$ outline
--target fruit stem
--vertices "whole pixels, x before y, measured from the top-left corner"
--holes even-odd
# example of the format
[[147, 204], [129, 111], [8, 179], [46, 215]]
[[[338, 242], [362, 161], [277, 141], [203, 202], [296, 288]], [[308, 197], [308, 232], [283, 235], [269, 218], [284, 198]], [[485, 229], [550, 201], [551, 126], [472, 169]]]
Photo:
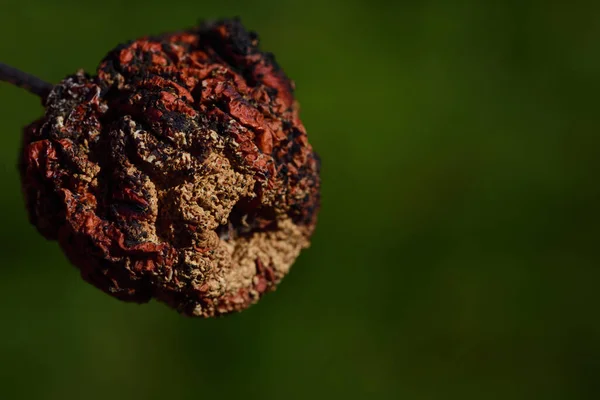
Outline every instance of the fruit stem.
[[45, 100], [52, 89], [53, 85], [34, 76], [10, 66], [0, 62], [0, 81], [4, 81], [12, 84], [16, 86], [27, 90]]

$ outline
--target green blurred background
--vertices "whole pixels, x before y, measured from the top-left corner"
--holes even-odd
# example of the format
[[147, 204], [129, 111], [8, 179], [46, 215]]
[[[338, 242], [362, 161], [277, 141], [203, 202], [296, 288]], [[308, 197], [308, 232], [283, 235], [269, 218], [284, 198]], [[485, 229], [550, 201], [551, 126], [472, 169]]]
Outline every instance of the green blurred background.
[[245, 312], [216, 320], [187, 319], [155, 302], [142, 306], [118, 302], [82, 281], [54, 243], [46, 242], [27, 222], [15, 167], [21, 127], [39, 116], [43, 109], [35, 97], [4, 84], [0, 85], [1, 131], [0, 263], [0, 399], [337, 399], [600, 399], [599, 239], [600, 235], [600, 188], [599, 181], [600, 3], [570, 1], [383, 1], [379, 0], [229, 1], [58, 1], [2, 0], [0, 19], [0, 59], [54, 82], [81, 67], [91, 72], [109, 49], [130, 38], [189, 27], [198, 19], [240, 15], [248, 27], [261, 33], [263, 48], [272, 51], [295, 82], [309, 138], [323, 159], [323, 209], [311, 249], [305, 251], [279, 289]]

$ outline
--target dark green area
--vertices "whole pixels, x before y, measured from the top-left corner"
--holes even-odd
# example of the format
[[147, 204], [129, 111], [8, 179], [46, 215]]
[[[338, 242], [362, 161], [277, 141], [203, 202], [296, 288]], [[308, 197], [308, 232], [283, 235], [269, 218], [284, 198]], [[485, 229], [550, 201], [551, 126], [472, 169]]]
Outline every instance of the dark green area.
[[312, 247], [303, 254], [279, 289], [246, 312], [215, 320], [189, 320], [157, 303], [142, 306], [118, 302], [82, 281], [55, 244], [47, 242], [27, 223], [15, 168], [21, 127], [39, 116], [43, 109], [31, 94], [0, 84], [1, 134], [0, 258], [1, 262], [0, 398], [5, 399], [479, 399], [595, 399], [600, 397], [600, 247], [600, 156], [598, 97], [600, 82], [600, 3], [561, 1], [434, 1], [404, 2], [332, 0], [282, 1], [55, 1], [3, 0], [0, 15], [0, 59], [55, 82], [80, 67], [92, 72], [100, 58], [116, 44], [141, 35], [180, 29], [194, 24], [199, 18], [241, 15], [247, 26], [261, 33], [263, 48], [272, 51], [294, 81], [311, 142], [323, 158], [323, 207]]

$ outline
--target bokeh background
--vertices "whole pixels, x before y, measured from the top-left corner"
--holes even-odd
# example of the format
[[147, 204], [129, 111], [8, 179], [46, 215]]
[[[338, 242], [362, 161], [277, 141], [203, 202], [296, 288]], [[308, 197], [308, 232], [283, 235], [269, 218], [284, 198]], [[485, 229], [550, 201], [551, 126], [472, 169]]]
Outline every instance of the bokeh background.
[[54, 243], [46, 242], [27, 222], [15, 167], [21, 127], [41, 115], [39, 100], [25, 92], [0, 83], [1, 134], [0, 159], [0, 271], [0, 399], [186, 399], [600, 399], [600, 252], [599, 115], [600, 71], [600, 3], [576, 1], [384, 1], [380, 0], [216, 1], [105, 0], [101, 2], [29, 0], [2, 0], [0, 19], [0, 59], [54, 82], [81, 67], [92, 72], [100, 58], [118, 43], [143, 35], [181, 29], [195, 24], [198, 19], [240, 15], [247, 26], [261, 33], [263, 48], [272, 51], [295, 82], [310, 140], [323, 158], [323, 207], [312, 247], [303, 254], [279, 289], [246, 312], [214, 320], [185, 319], [157, 302], [142, 306], [118, 302], [82, 281]]

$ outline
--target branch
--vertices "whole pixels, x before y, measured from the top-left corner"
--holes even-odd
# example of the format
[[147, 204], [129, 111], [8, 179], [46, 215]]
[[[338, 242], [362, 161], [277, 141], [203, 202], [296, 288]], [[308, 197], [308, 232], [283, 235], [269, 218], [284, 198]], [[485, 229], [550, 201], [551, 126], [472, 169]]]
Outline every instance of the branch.
[[47, 96], [52, 89], [53, 85], [34, 76], [19, 70], [15, 68], [0, 62], [0, 81], [4, 81], [12, 84], [16, 86], [27, 90], [45, 100]]

